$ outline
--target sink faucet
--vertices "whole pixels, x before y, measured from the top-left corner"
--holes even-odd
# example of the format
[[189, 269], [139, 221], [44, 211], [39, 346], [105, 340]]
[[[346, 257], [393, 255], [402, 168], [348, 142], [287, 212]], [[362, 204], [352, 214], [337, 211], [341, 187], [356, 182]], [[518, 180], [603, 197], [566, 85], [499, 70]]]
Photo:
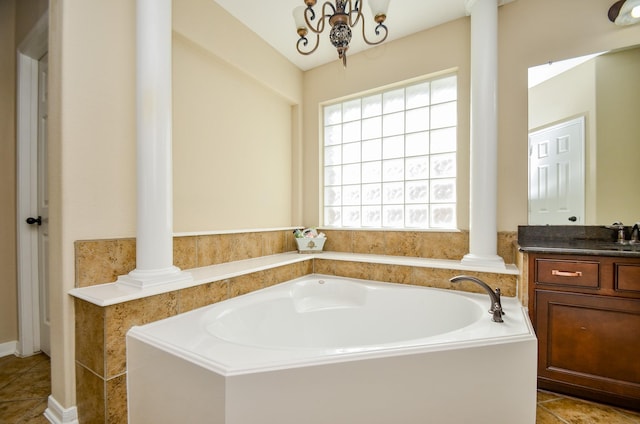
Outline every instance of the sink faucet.
[[625, 227], [623, 223], [619, 221], [615, 222], [610, 226], [607, 228], [613, 229], [617, 231], [617, 239], [616, 243], [621, 244], [626, 244], [625, 235]]
[[470, 281], [475, 283], [479, 285], [486, 290], [489, 295], [491, 299], [491, 307], [488, 312], [493, 314], [492, 320], [495, 322], [503, 322], [502, 316], [504, 313], [501, 305], [500, 294], [500, 289], [496, 287], [495, 292], [485, 283], [479, 279], [474, 277], [464, 275], [460, 275], [452, 278], [450, 280], [452, 283], [464, 281]]
[[640, 243], [640, 222], [636, 222], [632, 228], [630, 242], [631, 243], [633, 244]]

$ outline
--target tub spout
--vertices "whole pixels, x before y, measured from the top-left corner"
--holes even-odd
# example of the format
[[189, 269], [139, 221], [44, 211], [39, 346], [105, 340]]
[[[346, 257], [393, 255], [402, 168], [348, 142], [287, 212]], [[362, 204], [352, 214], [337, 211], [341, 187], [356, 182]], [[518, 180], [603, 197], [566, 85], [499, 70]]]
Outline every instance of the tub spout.
[[463, 275], [450, 278], [450, 282], [470, 281], [475, 283], [479, 285], [486, 290], [489, 295], [491, 299], [491, 306], [488, 313], [494, 314], [492, 320], [495, 322], [503, 322], [502, 316], [504, 313], [502, 309], [500, 297], [500, 289], [496, 287], [495, 291], [491, 289], [488, 285], [479, 279], [474, 277]]

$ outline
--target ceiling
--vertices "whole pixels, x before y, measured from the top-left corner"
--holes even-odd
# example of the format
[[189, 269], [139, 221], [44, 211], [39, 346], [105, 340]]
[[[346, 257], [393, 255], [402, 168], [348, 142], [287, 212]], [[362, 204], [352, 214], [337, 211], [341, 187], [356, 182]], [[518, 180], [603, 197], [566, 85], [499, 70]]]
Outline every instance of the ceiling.
[[[292, 15], [293, 8], [304, 4], [304, 0], [214, 0], [237, 19], [250, 28], [259, 36], [302, 70], [307, 70], [338, 59], [337, 52], [328, 39], [328, 28], [320, 37], [320, 46], [313, 54], [306, 56], [299, 54], [296, 49], [297, 35]], [[387, 42], [466, 16], [465, 3], [469, 0], [390, 0], [386, 23], [389, 30]], [[355, 32], [348, 52], [348, 56], [369, 48], [362, 40], [361, 29]], [[367, 34], [372, 34], [369, 39], [373, 39], [373, 20], [366, 0], [364, 12]], [[319, 15], [322, 0], [314, 8]], [[310, 45], [315, 41], [315, 37], [308, 36]]]

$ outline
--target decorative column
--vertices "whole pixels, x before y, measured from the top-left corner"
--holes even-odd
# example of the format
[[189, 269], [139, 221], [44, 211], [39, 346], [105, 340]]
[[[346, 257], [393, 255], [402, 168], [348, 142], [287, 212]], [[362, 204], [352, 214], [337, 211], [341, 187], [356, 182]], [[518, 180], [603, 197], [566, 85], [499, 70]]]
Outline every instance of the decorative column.
[[462, 258], [463, 263], [486, 266], [497, 266], [504, 267], [504, 261], [497, 253], [497, 50], [498, 0], [467, 0], [466, 7], [471, 16], [471, 137], [470, 160], [470, 220], [469, 253]]
[[172, 186], [172, 96], [171, 91], [172, 5], [170, 0], [136, 0], [136, 39], [137, 43], [136, 62], [137, 164], [137, 225], [136, 248], [136, 269], [125, 276], [120, 276], [117, 282], [142, 288], [161, 284], [191, 280], [191, 275], [173, 266], [173, 209]]

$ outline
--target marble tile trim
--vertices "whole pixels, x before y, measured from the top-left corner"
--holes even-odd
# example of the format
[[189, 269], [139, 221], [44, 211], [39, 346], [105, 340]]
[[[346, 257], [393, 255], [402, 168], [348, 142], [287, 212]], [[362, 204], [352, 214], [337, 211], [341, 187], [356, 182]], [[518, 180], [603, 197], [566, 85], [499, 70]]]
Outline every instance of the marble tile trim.
[[[287, 252], [291, 252], [296, 250], [295, 242], [291, 230], [283, 230], [197, 235], [190, 235], [174, 237], [173, 246], [174, 265], [182, 269], [189, 269], [211, 265], [248, 259]], [[84, 287], [116, 281], [118, 276], [127, 274], [135, 269], [136, 241], [132, 238], [121, 239], [87, 240], [75, 241], [76, 287]]]
[[485, 293], [483, 289], [472, 283], [467, 282], [451, 283], [450, 278], [463, 274], [478, 278], [495, 288], [500, 288], [503, 296], [516, 297], [518, 275], [510, 274], [501, 274], [486, 272], [469, 271], [463, 272], [458, 270], [439, 268], [426, 268], [410, 266], [389, 264], [379, 264], [363, 262], [339, 261], [326, 260], [317, 258], [314, 262], [314, 273], [361, 279], [422, 286], [478, 293]]
[[[337, 230], [323, 230], [328, 236], [325, 251], [425, 258], [460, 260], [468, 251], [468, 231], [437, 232], [433, 231], [411, 231]], [[174, 265], [184, 270], [294, 251], [296, 245], [290, 229], [226, 232], [214, 234], [195, 235], [182, 235], [174, 237]], [[132, 237], [123, 239], [83, 240], [75, 241], [76, 287], [84, 287], [117, 281], [118, 276], [127, 274], [135, 268], [136, 241]], [[499, 232], [497, 236], [498, 242], [498, 254], [509, 264], [514, 262], [512, 242], [517, 239], [517, 232]]]

